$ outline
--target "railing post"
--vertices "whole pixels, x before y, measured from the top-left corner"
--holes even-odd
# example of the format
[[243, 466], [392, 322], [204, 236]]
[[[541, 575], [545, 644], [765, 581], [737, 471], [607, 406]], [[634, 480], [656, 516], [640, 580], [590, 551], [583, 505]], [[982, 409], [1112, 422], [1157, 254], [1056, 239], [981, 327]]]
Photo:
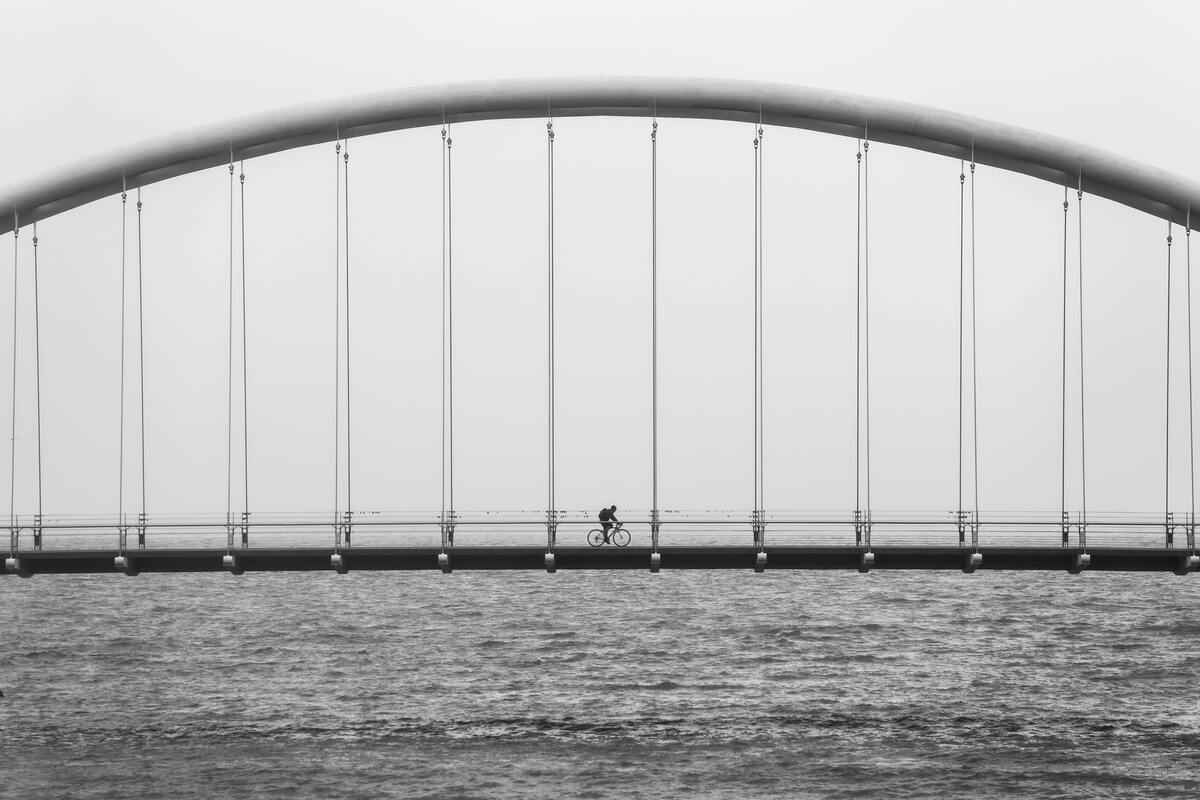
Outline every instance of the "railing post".
[[137, 574], [135, 559], [127, 555], [127, 543], [129, 526], [124, 514], [120, 513], [118, 517], [118, 537], [119, 553], [114, 559], [114, 568], [122, 572], [127, 576], [133, 576]]
[[954, 513], [956, 521], [959, 543], [960, 547], [965, 544], [966, 522], [966, 513], [961, 508]]
[[342, 544], [342, 533], [343, 529], [342, 522], [342, 513], [335, 511], [334, 521], [333, 522], [334, 544], [335, 552], [340, 551]]
[[752, 526], [755, 544], [757, 551], [755, 558], [755, 571], [760, 573], [765, 571], [767, 560], [767, 554], [765, 550], [765, 516], [762, 510], [756, 508], [752, 513]]
[[1168, 511], [1165, 515], [1165, 545], [1169, 548], [1173, 546], [1173, 536], [1175, 527], [1173, 512]]
[[862, 542], [863, 527], [862, 524], [862, 512], [860, 509], [856, 509], [853, 514], [855, 536], [856, 542], [855, 541], [856, 546], [861, 546]]
[[450, 563], [450, 555], [448, 550], [453, 547], [454, 530], [456, 514], [451, 510], [443, 519], [441, 523], [441, 550], [437, 558], [439, 566], [444, 573], [448, 574], [452, 571], [452, 567]]
[[1189, 553], [1194, 553], [1195, 549], [1195, 516], [1190, 512], [1188, 512], [1186, 518], [1187, 522], [1185, 527], [1187, 539], [1187, 544]]
[[556, 571], [556, 561], [555, 557], [556, 537], [558, 514], [556, 510], [551, 509], [547, 511], [547, 550], [544, 556], [544, 564], [547, 572], [552, 573]]
[[250, 522], [250, 512], [242, 512], [241, 517], [241, 543], [242, 547], [248, 547], [248, 537]]
[[232, 521], [232, 517], [228, 512], [225, 525], [227, 538], [227, 552], [231, 552], [234, 546], [234, 526]]
[[20, 529], [19, 525], [10, 527], [10, 554], [15, 557], [19, 548], [19, 537]]
[[1065, 510], [1061, 512], [1061, 521], [1060, 519], [1062, 542], [1062, 546], [1066, 547], [1069, 541], [1070, 521], [1070, 516], [1069, 512]]
[[971, 530], [971, 543], [974, 551], [978, 551], [979, 545], [979, 531], [980, 525], [977, 512], [973, 512], [972, 519], [970, 526]]
[[650, 558], [650, 570], [653, 574], [659, 572], [661, 568], [661, 555], [659, 551], [659, 535], [661, 522], [660, 521], [658, 508], [654, 508], [651, 512], [651, 524], [652, 550]]
[[146, 531], [147, 517], [145, 513], [139, 513], [137, 525], [138, 545], [139, 549], [144, 549], [146, 541]]
[[348, 510], [343, 513], [343, 528], [346, 548], [351, 546], [352, 532], [352, 511]]
[[39, 513], [34, 516], [34, 528], [33, 526], [34, 544], [35, 550], [42, 550], [43, 515]]
[[867, 551], [870, 551], [872, 547], [871, 541], [872, 525], [872, 513], [868, 510], [865, 514], [864, 518], [863, 535], [863, 542]]
[[753, 536], [755, 545], [760, 551], [765, 548], [765, 542], [766, 516], [764, 511], [760, 510], [754, 510], [751, 517]]

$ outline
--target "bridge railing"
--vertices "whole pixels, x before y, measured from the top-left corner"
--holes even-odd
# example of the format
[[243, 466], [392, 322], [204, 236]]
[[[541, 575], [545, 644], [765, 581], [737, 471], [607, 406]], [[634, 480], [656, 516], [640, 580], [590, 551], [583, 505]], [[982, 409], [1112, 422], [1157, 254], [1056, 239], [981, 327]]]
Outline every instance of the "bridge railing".
[[[17, 518], [10, 528], [9, 550], [86, 550], [382, 547], [439, 547], [442, 543], [442, 519], [439, 513], [363, 511], [337, 520], [339, 538], [335, 540], [335, 520], [332, 514], [256, 513], [244, 519], [241, 515], [167, 515], [132, 518], [70, 516]], [[1194, 545], [1194, 522], [1182, 512], [1168, 520], [1160, 514], [1091, 513], [1085, 521], [1070, 513], [1064, 521], [1049, 513], [990, 512], [975, 519], [949, 511], [873, 511], [868, 529], [856, 530], [853, 511], [783, 511], [762, 513], [765, 547], [913, 547], [1108, 547], [1153, 548]], [[752, 546], [754, 515], [750, 510], [659, 511], [659, 545], [699, 547]], [[455, 512], [453, 547], [539, 546], [547, 543], [547, 512], [541, 510]], [[591, 511], [561, 511], [557, 513], [555, 544], [560, 547], [585, 546], [588, 531], [601, 526]], [[634, 510], [621, 515], [633, 546], [651, 546], [651, 513], [646, 510]]]

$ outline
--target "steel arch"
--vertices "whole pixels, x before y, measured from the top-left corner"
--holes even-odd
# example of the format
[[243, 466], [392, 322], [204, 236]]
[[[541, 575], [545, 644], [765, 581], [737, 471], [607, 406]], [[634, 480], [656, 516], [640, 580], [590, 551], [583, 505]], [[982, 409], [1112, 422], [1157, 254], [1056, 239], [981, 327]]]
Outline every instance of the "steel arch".
[[482, 120], [578, 116], [631, 116], [746, 121], [859, 137], [957, 158], [974, 158], [978, 163], [1024, 174], [1106, 198], [1181, 225], [1189, 223], [1191, 206], [1200, 207], [1200, 183], [1081, 144], [1030, 130], [919, 105], [775, 83], [687, 78], [594, 77], [481, 81], [404, 89], [347, 98], [249, 117], [160, 138], [78, 164], [14, 188], [0, 196], [0, 234], [122, 191], [238, 160], [349, 137], [417, 127]]

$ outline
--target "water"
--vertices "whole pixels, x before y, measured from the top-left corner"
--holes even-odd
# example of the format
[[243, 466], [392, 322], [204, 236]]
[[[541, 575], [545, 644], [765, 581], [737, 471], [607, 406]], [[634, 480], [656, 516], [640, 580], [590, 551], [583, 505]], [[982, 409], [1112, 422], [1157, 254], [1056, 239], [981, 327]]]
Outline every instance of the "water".
[[1200, 665], [1200, 578], [1152, 574], [768, 573], [439, 573], [75, 576], [0, 579], [0, 795], [6, 798], [575, 797], [615, 798], [702, 797], [1200, 797], [1200, 712], [1195, 701]]

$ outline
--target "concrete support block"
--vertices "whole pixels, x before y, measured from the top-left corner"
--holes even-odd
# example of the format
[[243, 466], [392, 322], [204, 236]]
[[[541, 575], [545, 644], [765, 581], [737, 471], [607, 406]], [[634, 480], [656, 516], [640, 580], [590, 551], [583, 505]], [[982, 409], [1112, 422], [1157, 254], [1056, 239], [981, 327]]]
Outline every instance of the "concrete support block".
[[875, 561], [874, 553], [870, 551], [861, 553], [858, 571], [862, 574], [868, 573], [873, 566]]
[[767, 553], [760, 550], [756, 555], [754, 571], [760, 573], [764, 572], [767, 564]]
[[448, 574], [452, 572], [449, 553], [445, 552], [438, 553], [437, 561], [439, 567], [444, 574]]
[[227, 554], [223, 556], [222, 563], [223, 567], [233, 575], [241, 575], [245, 572], [239, 557], [233, 554]]
[[655, 550], [650, 557], [650, 573], [658, 573], [661, 569], [661, 554]]
[[981, 553], [975, 552], [966, 556], [964, 560], [963, 572], [969, 574], [973, 573], [982, 565], [983, 557]]
[[556, 563], [555, 554], [552, 552], [547, 552], [544, 557], [544, 564], [547, 573], [556, 573]]
[[27, 578], [31, 576], [31, 572], [26, 562], [19, 558], [15, 557], [10, 557], [5, 559], [5, 568], [7, 572], [14, 574], [18, 576]]
[[348, 570], [348, 566], [345, 557], [340, 553], [333, 553], [330, 558], [330, 566], [340, 574], [346, 574]]

